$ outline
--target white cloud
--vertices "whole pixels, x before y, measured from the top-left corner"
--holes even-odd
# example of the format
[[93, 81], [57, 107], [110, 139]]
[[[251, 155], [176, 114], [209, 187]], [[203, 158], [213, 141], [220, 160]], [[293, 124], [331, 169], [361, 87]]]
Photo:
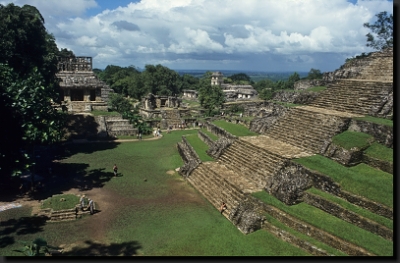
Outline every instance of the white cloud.
[[[83, 16], [85, 10], [98, 6], [94, 0], [70, 0], [66, 1], [52, 0], [14, 0], [16, 4], [28, 3], [37, 7], [45, 17], [53, 17], [50, 24], [46, 21], [47, 29], [55, 35], [58, 46], [71, 49], [78, 55], [95, 55], [94, 63], [98, 60], [114, 65], [116, 60], [129, 65], [141, 61], [142, 65], [157, 61], [178, 65], [186, 61], [203, 61], [201, 54], [211, 59], [207, 54], [219, 54], [220, 61], [231, 61], [231, 56], [237, 54], [277, 54], [288, 55], [291, 61], [314, 62], [310, 55], [318, 52], [354, 54], [372, 51], [365, 46], [368, 29], [363, 27], [363, 23], [373, 21], [375, 14], [381, 11], [393, 12], [393, 3], [383, 0], [359, 1], [354, 5], [344, 0], [248, 0], [244, 1], [234, 0], [144, 0], [111, 10], [106, 10], [92, 17]], [[234, 59], [239, 63], [241, 59]]]

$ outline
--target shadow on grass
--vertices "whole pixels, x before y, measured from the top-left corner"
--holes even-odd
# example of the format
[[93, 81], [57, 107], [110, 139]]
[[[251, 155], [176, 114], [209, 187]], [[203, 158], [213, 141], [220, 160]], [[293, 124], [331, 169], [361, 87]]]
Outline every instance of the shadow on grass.
[[140, 244], [136, 241], [126, 242], [119, 244], [113, 243], [109, 245], [98, 244], [88, 240], [84, 242], [89, 247], [82, 248], [74, 247], [71, 251], [65, 252], [61, 255], [68, 256], [133, 256], [137, 255], [137, 251], [142, 248]]
[[3, 248], [7, 246], [15, 243], [14, 238], [6, 235], [22, 235], [35, 234], [43, 231], [43, 227], [46, 223], [46, 219], [43, 217], [39, 217], [33, 216], [31, 217], [23, 217], [16, 219], [8, 219], [10, 220], [0, 222], [0, 228], [1, 226], [0, 234], [1, 238], [0, 239], [0, 248]]

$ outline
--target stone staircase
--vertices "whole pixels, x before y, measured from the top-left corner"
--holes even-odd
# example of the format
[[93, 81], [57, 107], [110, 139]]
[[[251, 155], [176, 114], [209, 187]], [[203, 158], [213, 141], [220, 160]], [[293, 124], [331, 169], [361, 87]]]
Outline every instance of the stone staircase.
[[363, 115], [369, 115], [379, 117], [383, 117], [384, 113], [380, 113], [385, 106], [387, 99], [393, 91], [393, 82], [388, 82], [354, 79], [348, 79], [346, 80], [341, 80], [333, 84], [331, 84], [329, 88], [320, 93], [320, 95], [308, 105], [310, 106], [346, 112]]
[[217, 163], [223, 165], [227, 168], [250, 181], [261, 191], [265, 186], [268, 177], [272, 176], [276, 171], [280, 169], [288, 159], [256, 146], [244, 140], [238, 139], [218, 158]]
[[228, 219], [231, 212], [235, 208], [243, 201], [246, 200], [246, 192], [250, 192], [255, 191], [257, 187], [251, 182], [242, 177], [238, 174], [233, 172], [226, 168], [213, 162], [206, 162], [200, 164], [191, 174], [187, 179], [192, 184], [215, 208], [219, 209], [222, 202], [226, 202], [227, 208], [222, 214]]
[[387, 82], [393, 82], [393, 48], [389, 49], [374, 53], [369, 56], [368, 59], [370, 61], [368, 65], [364, 66], [362, 71], [361, 71], [359, 77], [358, 75], [356, 79], [371, 80]]
[[320, 153], [330, 141], [333, 136], [347, 129], [351, 117], [356, 115], [347, 115], [339, 112], [323, 110], [313, 107], [301, 106], [292, 108], [269, 129], [265, 134], [273, 139], [281, 141], [313, 153]]
[[43, 216], [47, 218], [48, 218], [47, 222], [55, 222], [68, 221], [75, 220], [82, 217], [82, 215], [86, 214], [90, 214], [90, 211], [81, 211], [79, 208], [79, 204], [75, 207], [76, 208], [59, 210], [55, 211], [49, 208], [47, 209], [42, 209], [38, 212], [37, 216]]
[[137, 129], [132, 126], [127, 119], [124, 119], [120, 116], [115, 116], [111, 117], [106, 117], [105, 120], [106, 127], [108, 135], [113, 137], [118, 136], [133, 136], [137, 134]]

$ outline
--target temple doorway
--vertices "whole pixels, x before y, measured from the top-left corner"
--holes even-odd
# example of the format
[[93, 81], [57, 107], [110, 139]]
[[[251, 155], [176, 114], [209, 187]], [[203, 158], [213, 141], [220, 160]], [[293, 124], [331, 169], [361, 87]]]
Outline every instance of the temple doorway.
[[71, 93], [71, 101], [83, 101], [84, 99], [83, 90], [71, 90], [70, 95]]

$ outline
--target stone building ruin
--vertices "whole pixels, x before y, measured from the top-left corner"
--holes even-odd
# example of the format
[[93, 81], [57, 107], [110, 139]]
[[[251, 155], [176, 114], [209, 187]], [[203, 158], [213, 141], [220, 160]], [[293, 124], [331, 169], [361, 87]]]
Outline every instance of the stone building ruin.
[[212, 72], [211, 85], [213, 86], [217, 85], [220, 86], [226, 97], [227, 101], [244, 100], [249, 100], [257, 98], [258, 93], [257, 92], [251, 85], [239, 85], [227, 84], [223, 83], [223, 74], [220, 72], [214, 72], [213, 74]]
[[97, 78], [92, 69], [92, 57], [78, 56], [80, 57], [58, 57], [58, 72], [56, 75], [60, 80], [60, 97], [62, 102], [63, 100], [67, 107], [69, 112], [77, 112], [90, 111], [94, 109], [107, 110], [108, 94], [113, 91], [107, 84]]

